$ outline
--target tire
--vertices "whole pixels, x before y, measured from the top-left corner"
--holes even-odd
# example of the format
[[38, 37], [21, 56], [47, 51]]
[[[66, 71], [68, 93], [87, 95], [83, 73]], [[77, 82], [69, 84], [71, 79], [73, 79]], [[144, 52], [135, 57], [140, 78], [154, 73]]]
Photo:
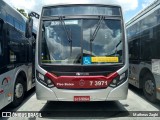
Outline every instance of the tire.
[[24, 80], [23, 77], [19, 76], [20, 77], [17, 77], [14, 87], [14, 96], [12, 104], [11, 102], [11, 107], [15, 107], [19, 106], [22, 102], [24, 98], [25, 88]]
[[157, 102], [156, 95], [156, 86], [154, 78], [151, 74], [147, 74], [143, 79], [143, 89], [144, 95], [146, 98], [148, 100], [153, 103]]

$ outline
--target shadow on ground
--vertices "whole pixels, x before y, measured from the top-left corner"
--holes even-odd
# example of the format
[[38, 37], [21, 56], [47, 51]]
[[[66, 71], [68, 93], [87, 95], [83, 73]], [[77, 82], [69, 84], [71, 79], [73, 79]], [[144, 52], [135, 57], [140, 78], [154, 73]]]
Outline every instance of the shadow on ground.
[[111, 102], [112, 101], [108, 101], [106, 102], [89, 102], [85, 103], [75, 102], [47, 102], [46, 105], [39, 111], [41, 112], [43, 117], [53, 119], [57, 118], [66, 119], [79, 119], [77, 118], [84, 119], [88, 118], [92, 119], [95, 118], [99, 119], [104, 118], [119, 117], [125, 117], [129, 115], [129, 114], [122, 104], [121, 103], [117, 101]]

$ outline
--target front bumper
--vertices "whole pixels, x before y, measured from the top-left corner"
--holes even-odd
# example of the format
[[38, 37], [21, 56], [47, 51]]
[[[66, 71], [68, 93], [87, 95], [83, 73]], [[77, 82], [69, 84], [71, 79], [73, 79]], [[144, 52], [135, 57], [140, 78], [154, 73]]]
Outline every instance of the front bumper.
[[74, 101], [74, 96], [90, 96], [90, 101], [110, 101], [119, 100], [123, 100], [127, 98], [128, 90], [128, 78], [125, 82], [115, 88], [108, 87], [105, 89], [101, 89], [83, 90], [77, 90], [59, 89], [55, 88], [57, 87], [52, 88], [48, 88], [43, 85], [36, 80], [36, 95], [38, 100], [58, 101]]

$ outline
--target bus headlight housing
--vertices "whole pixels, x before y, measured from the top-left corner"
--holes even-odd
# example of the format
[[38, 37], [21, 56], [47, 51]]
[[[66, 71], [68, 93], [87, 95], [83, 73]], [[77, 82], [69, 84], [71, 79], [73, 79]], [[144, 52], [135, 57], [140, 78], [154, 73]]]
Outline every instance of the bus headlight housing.
[[37, 80], [42, 84], [49, 88], [53, 88], [54, 86], [54, 85], [51, 79], [50, 79], [46, 76], [42, 75], [41, 73], [37, 71], [36, 74]]
[[127, 80], [128, 74], [128, 70], [122, 74], [117, 76], [117, 77], [113, 79], [109, 86], [113, 88], [117, 87], [118, 86]]

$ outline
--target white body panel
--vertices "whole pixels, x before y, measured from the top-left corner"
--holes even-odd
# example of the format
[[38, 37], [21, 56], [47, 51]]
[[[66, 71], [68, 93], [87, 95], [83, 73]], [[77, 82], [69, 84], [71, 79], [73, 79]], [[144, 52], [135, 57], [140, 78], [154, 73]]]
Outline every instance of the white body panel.
[[74, 101], [74, 96], [90, 96], [91, 99], [89, 100], [94, 101], [109, 101], [118, 100], [122, 100], [127, 98], [128, 90], [128, 80], [124, 82], [124, 83], [119, 86], [115, 88], [107, 87], [109, 88], [104, 89], [88, 90], [69, 90], [53, 88], [51, 89], [46, 87], [40, 83], [36, 80], [36, 93], [37, 99], [41, 100], [58, 101]]
[[[0, 90], [3, 90], [3, 93], [0, 94], [0, 109], [1, 109], [13, 101], [14, 86], [16, 79], [20, 72], [24, 72], [27, 78], [27, 91], [34, 87], [34, 84], [32, 82], [32, 66], [31, 64], [27, 66], [25, 65], [24, 65], [14, 68], [14, 69], [0, 75], [0, 81], [1, 83], [3, 82], [4, 84], [0, 84]], [[3, 80], [7, 78], [9, 80]]]

